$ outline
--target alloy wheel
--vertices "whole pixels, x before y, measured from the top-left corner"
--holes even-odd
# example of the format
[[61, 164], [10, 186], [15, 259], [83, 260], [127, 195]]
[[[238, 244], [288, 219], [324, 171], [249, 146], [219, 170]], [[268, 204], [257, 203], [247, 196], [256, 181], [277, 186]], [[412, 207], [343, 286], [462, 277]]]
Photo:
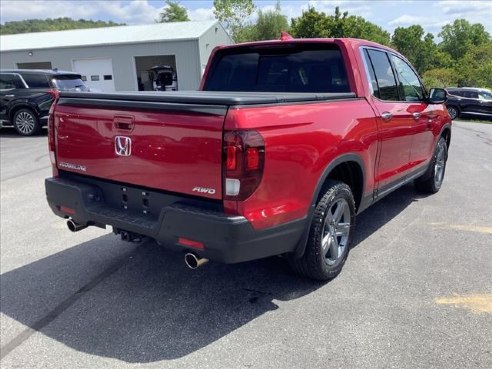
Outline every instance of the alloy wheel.
[[322, 251], [324, 255], [325, 261], [328, 265], [334, 265], [343, 256], [348, 243], [351, 223], [350, 210], [349, 206], [346, 200], [342, 198], [337, 200], [328, 210], [325, 219], [323, 227], [321, 243]]

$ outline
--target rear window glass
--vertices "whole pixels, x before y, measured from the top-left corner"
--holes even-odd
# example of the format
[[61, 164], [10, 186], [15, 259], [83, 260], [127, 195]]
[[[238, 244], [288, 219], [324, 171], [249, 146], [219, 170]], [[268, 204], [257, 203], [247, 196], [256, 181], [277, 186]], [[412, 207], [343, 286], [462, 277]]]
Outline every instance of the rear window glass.
[[61, 75], [57, 76], [54, 76], [52, 80], [55, 88], [62, 91], [88, 91], [89, 89], [82, 80], [80, 76], [66, 76]]
[[204, 90], [215, 91], [278, 92], [350, 92], [348, 81], [343, 59], [340, 51], [336, 45], [298, 45], [292, 46], [288, 45], [282, 48], [274, 49], [270, 48], [260, 49], [248, 48], [227, 50], [217, 57], [216, 62], [213, 64]]

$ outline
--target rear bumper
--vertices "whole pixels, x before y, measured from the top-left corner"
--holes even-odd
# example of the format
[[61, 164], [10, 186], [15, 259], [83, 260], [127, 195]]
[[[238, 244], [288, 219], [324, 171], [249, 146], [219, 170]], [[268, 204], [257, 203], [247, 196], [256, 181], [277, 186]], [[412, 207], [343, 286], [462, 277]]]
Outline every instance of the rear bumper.
[[[202, 257], [225, 263], [236, 263], [294, 251], [302, 235], [307, 221], [303, 219], [265, 230], [258, 231], [253, 228], [246, 218], [239, 216], [229, 216], [223, 213], [187, 204], [186, 201], [177, 201], [161, 208], [160, 213], [153, 218], [140, 213], [126, 211], [120, 208], [112, 207], [105, 203], [102, 189], [97, 186], [60, 178], [47, 178], [45, 182], [47, 200], [53, 212], [63, 218], [71, 218], [76, 222], [83, 225], [110, 225], [116, 230], [132, 232], [152, 238], [167, 248], [179, 251], [192, 251]], [[183, 246], [178, 243], [179, 237], [203, 243], [204, 250]], [[72, 209], [74, 213], [69, 215], [64, 208]]]

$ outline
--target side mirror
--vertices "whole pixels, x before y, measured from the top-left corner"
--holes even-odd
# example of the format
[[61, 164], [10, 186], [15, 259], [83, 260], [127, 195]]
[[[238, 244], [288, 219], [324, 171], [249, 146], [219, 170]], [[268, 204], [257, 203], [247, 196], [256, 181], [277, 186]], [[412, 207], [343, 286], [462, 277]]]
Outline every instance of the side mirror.
[[441, 104], [446, 102], [447, 100], [447, 92], [445, 89], [439, 88], [431, 88], [429, 95], [429, 100], [428, 98], [429, 103], [434, 104]]

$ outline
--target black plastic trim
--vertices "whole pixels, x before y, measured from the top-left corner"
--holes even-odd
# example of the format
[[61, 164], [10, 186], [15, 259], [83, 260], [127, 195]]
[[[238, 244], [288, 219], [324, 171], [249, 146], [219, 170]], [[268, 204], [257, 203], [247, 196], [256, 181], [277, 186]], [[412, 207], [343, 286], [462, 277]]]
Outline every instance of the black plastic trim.
[[227, 106], [242, 105], [272, 104], [281, 103], [295, 103], [305, 101], [320, 101], [346, 99], [356, 97], [355, 93], [304, 93], [248, 92], [238, 92], [232, 91], [228, 92], [206, 91], [170, 91], [168, 92], [142, 92], [138, 93], [132, 92], [104, 93], [82, 92], [60, 92], [60, 99], [64, 98], [88, 100], [124, 101], [125, 103], [132, 102], [149, 102], [187, 104], [210, 105], [223, 105]]
[[227, 111], [227, 106], [202, 105], [192, 104], [167, 103], [161, 102], [135, 101], [115, 100], [80, 98], [63, 98], [63, 97], [58, 100], [57, 105], [61, 106], [66, 105], [70, 106], [89, 107], [127, 109], [136, 109], [162, 111], [177, 111], [191, 113], [206, 114], [222, 116], [226, 115]]
[[363, 159], [357, 153], [347, 153], [335, 158], [325, 169], [319, 180], [313, 195], [307, 218], [307, 226], [303, 233], [303, 235], [298, 244], [295, 251], [296, 257], [302, 257], [306, 247], [309, 236], [310, 226], [319, 195], [327, 178], [333, 169], [340, 164], [347, 162], [354, 161], [360, 166], [363, 178], [363, 182], [362, 197], [358, 212], [363, 204], [365, 209], [371, 204], [372, 196], [368, 197], [364, 197], [365, 180], [366, 176]]
[[[47, 178], [45, 182], [47, 199], [50, 207], [55, 214], [63, 218], [71, 217], [77, 223], [83, 225], [109, 225], [118, 231], [126, 231], [152, 238], [165, 247], [172, 250], [186, 252], [192, 251], [202, 257], [225, 263], [235, 263], [293, 252], [306, 226], [306, 218], [264, 230], [255, 230], [246, 218], [239, 216], [232, 216], [204, 207], [194, 206], [178, 200], [162, 207], [158, 215], [149, 217], [136, 212], [130, 212], [106, 204], [101, 188], [96, 186], [60, 178]], [[178, 240], [179, 236], [205, 244], [204, 250], [194, 249], [179, 245]], [[61, 206], [73, 209], [76, 213], [69, 215], [61, 211]]]

